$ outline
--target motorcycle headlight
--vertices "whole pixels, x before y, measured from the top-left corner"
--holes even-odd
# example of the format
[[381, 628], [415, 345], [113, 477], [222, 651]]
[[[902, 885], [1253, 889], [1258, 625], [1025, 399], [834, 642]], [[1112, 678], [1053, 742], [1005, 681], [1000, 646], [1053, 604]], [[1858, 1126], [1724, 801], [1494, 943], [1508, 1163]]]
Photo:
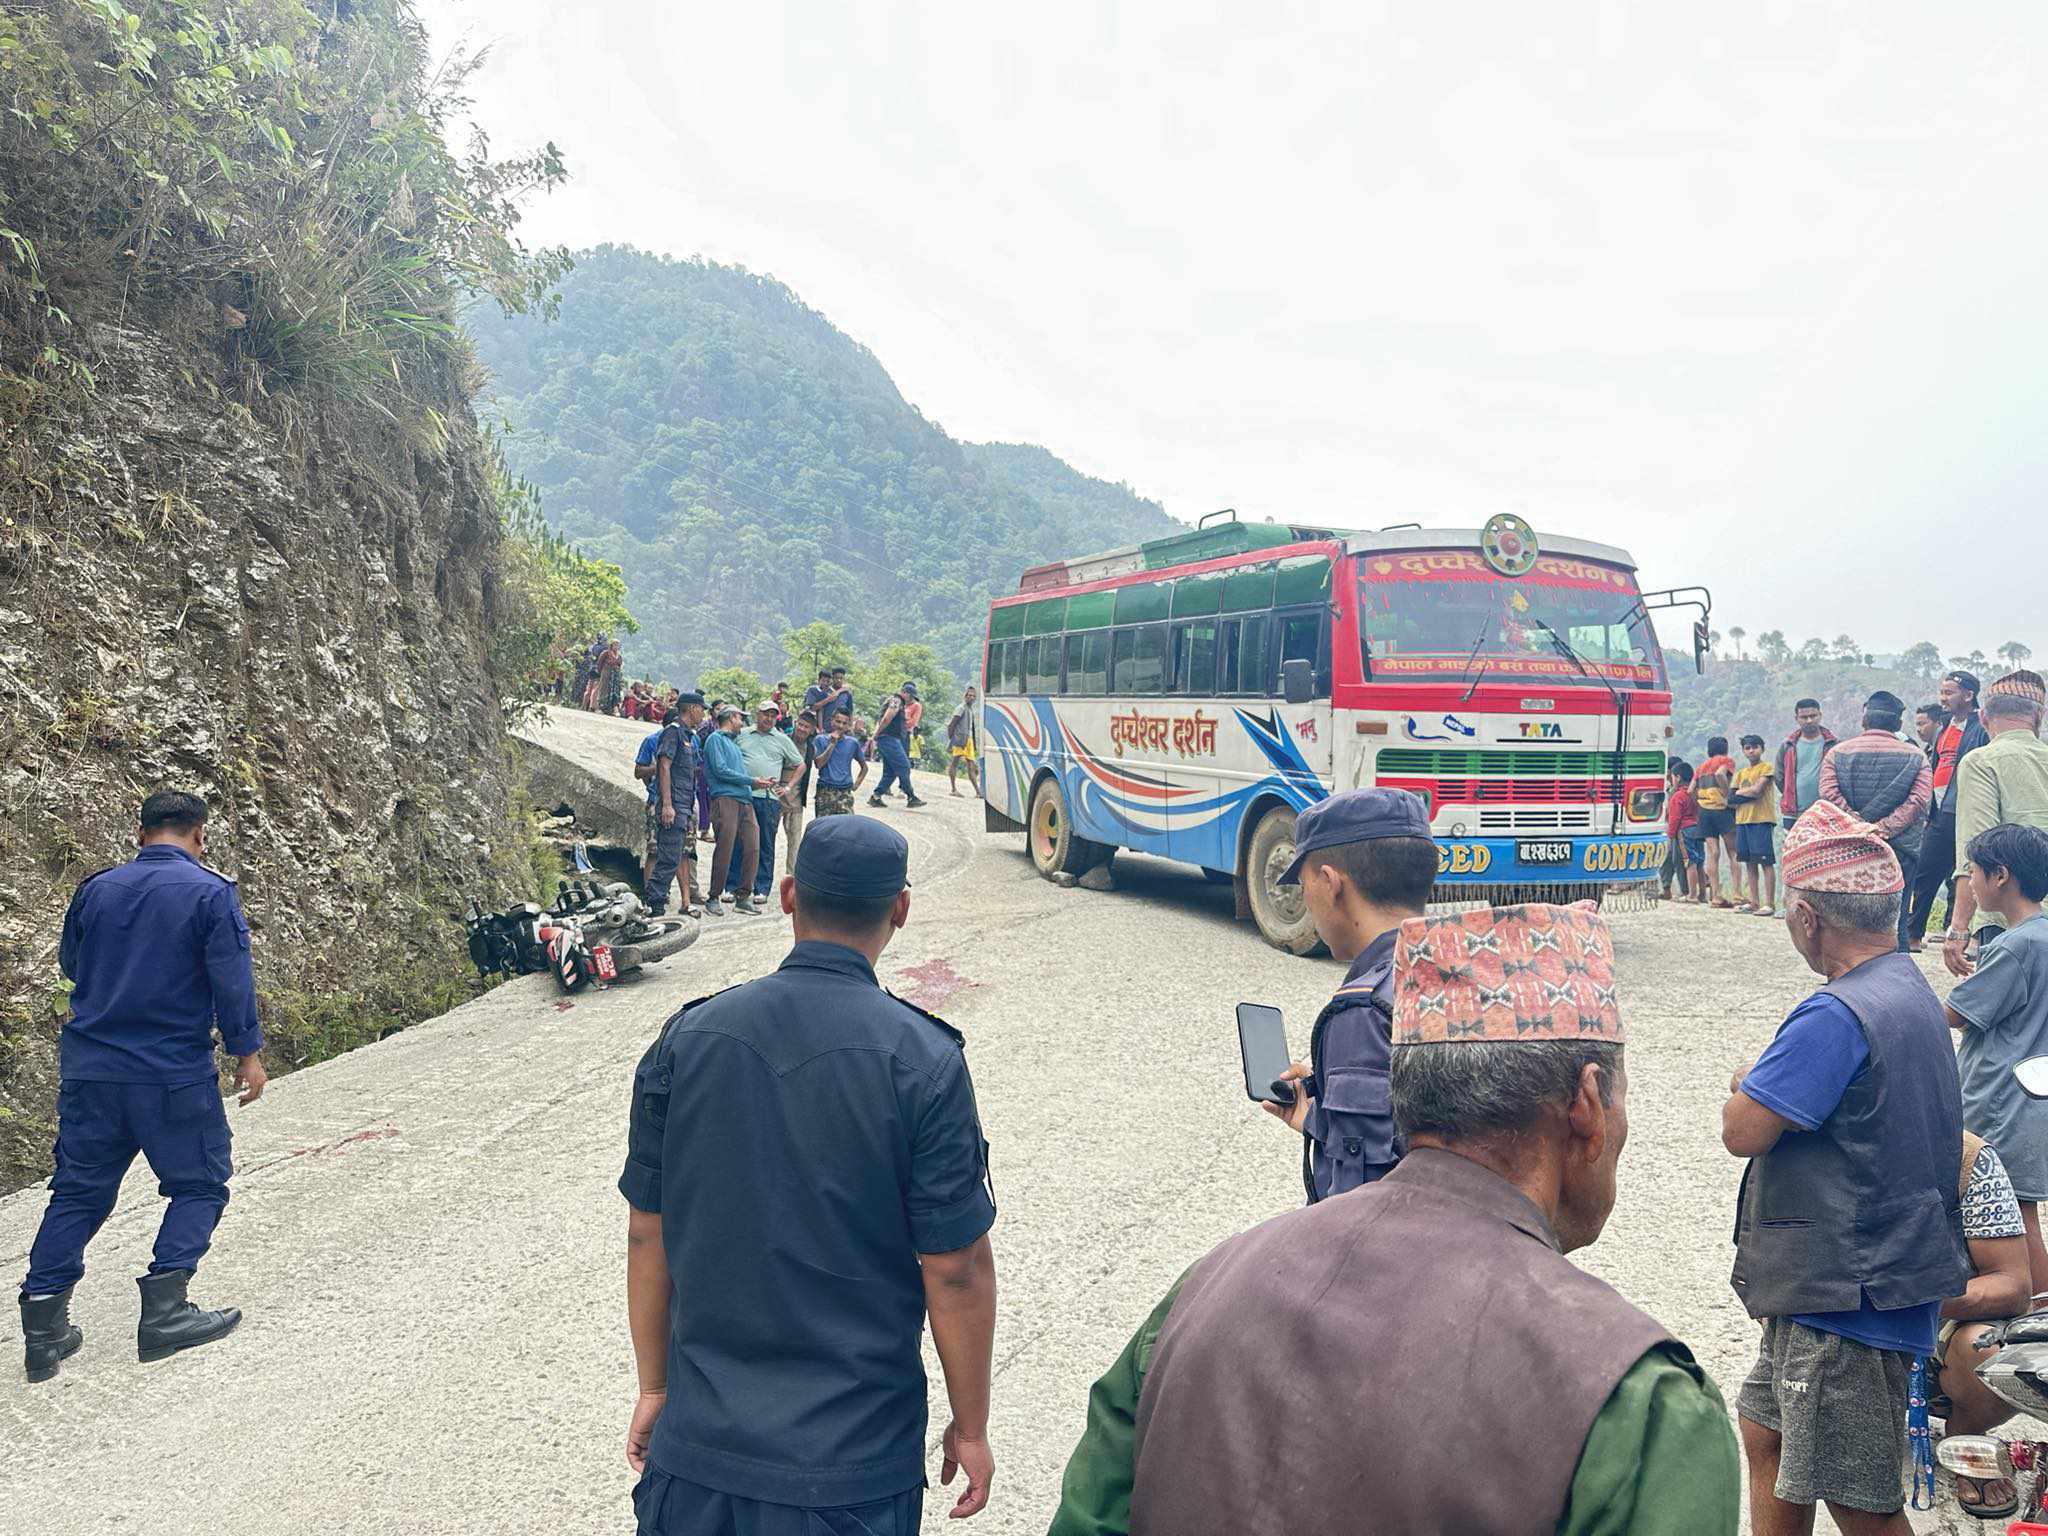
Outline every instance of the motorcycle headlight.
[[2002, 1462], [2002, 1442], [1991, 1436], [1946, 1436], [1935, 1445], [1937, 1459], [1943, 1467], [1961, 1476], [1976, 1479], [2002, 1478], [2009, 1475]]
[[1663, 813], [1665, 794], [1662, 789], [1641, 788], [1630, 792], [1627, 805], [1629, 818], [1638, 821], [1653, 821]]

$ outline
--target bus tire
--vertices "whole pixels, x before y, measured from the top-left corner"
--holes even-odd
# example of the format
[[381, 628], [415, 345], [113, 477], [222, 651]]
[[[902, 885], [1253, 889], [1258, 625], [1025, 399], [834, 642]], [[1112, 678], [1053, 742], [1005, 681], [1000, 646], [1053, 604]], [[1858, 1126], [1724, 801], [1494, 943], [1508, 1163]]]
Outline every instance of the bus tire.
[[1080, 876], [1101, 861], [1101, 847], [1074, 834], [1062, 787], [1055, 776], [1047, 773], [1033, 788], [1026, 829], [1026, 850], [1037, 872], [1049, 881], [1061, 874]]
[[1295, 811], [1283, 806], [1271, 806], [1257, 822], [1245, 849], [1245, 876], [1251, 914], [1263, 938], [1272, 946], [1301, 956], [1314, 952], [1321, 942], [1299, 886], [1283, 887], [1277, 882], [1294, 858]]

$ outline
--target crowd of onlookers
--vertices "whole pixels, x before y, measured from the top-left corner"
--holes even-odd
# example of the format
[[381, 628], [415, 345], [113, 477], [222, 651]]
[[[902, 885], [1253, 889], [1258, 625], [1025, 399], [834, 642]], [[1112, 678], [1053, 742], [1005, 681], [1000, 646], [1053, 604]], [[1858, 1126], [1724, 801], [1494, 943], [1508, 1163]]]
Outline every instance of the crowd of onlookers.
[[[1697, 765], [1674, 756], [1668, 766], [1666, 815], [1670, 844], [1661, 878], [1661, 895], [1740, 913], [1775, 916], [1778, 835], [1815, 803], [1829, 802], [1877, 828], [1901, 863], [1908, 889], [1899, 914], [1898, 941], [1902, 950], [1921, 951], [1936, 911], [1949, 914], [1943, 948], [1957, 973], [1974, 938], [1966, 852], [1971, 837], [2002, 821], [2048, 827], [2048, 753], [2036, 733], [2045, 690], [2042, 678], [2031, 671], [2015, 671], [1986, 686], [1971, 672], [1957, 670], [1942, 678], [1937, 700], [1918, 706], [1907, 729], [1907, 707], [1896, 694], [1880, 690], [1865, 701], [1859, 732], [1842, 736], [1828, 726], [1818, 700], [1803, 697], [1793, 705], [1794, 727], [1773, 750], [1760, 734], [1743, 735], [1731, 756], [1727, 737], [1711, 736]], [[1997, 752], [1981, 756], [1996, 740], [2007, 739]]]
[[[643, 871], [650, 910], [665, 914], [671, 888], [680, 879], [690, 915], [758, 914], [773, 885], [778, 842], [786, 874], [792, 870], [807, 817], [852, 814], [858, 792], [880, 764], [867, 804], [881, 810], [899, 790], [906, 808], [923, 807], [912, 780], [915, 745], [922, 737], [924, 705], [917, 682], [909, 679], [883, 698], [872, 721], [858, 711], [846, 667], [821, 669], [799, 701], [780, 682], [760, 700], [729, 700], [640, 683], [615, 692], [609, 713], [657, 723], [637, 748], [634, 775], [648, 786]], [[970, 686], [946, 726], [949, 790], [958, 796], [961, 773], [979, 793], [977, 690]], [[594, 649], [583, 707], [605, 709], [613, 643]], [[708, 883], [698, 885], [698, 844], [712, 844]]]

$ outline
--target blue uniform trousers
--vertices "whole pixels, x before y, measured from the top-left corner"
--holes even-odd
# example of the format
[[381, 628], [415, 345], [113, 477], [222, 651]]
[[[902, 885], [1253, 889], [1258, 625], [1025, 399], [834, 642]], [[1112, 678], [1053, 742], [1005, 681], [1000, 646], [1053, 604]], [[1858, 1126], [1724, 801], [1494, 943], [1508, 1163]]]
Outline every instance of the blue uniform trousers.
[[638, 1536], [915, 1536], [919, 1529], [924, 1489], [919, 1486], [879, 1501], [842, 1508], [813, 1509], [768, 1503], [727, 1494], [665, 1474], [651, 1460], [633, 1493]]
[[876, 738], [883, 764], [881, 778], [873, 792], [873, 798], [883, 797], [894, 783], [899, 783], [907, 797], [914, 797], [915, 793], [911, 780], [911, 763], [906, 745], [902, 739], [891, 735], [882, 735]]
[[229, 1193], [231, 1135], [218, 1085], [212, 1078], [179, 1086], [88, 1081], [62, 1085], [50, 1202], [30, 1252], [24, 1291], [32, 1295], [54, 1294], [71, 1286], [83, 1275], [85, 1247], [113, 1209], [122, 1180], [139, 1150], [159, 1180], [159, 1192], [170, 1201], [158, 1234], [151, 1274], [193, 1270], [206, 1252]]
[[728, 894], [738, 897], [750, 894], [757, 898], [766, 898], [773, 883], [776, 845], [783, 805], [771, 795], [751, 797], [758, 831], [759, 853], [754, 869], [742, 871], [739, 866], [744, 861], [735, 856], [728, 880]]

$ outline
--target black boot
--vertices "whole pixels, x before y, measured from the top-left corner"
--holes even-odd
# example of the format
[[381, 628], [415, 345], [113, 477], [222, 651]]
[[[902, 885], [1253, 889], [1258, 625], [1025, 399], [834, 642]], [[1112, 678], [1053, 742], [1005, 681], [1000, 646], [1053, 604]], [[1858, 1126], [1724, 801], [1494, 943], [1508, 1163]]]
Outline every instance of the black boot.
[[23, 1293], [20, 1302], [27, 1379], [31, 1384], [46, 1381], [56, 1376], [60, 1362], [78, 1351], [83, 1341], [82, 1331], [69, 1322], [68, 1307], [73, 1289], [67, 1287], [63, 1292], [33, 1300]]
[[193, 1272], [186, 1270], [138, 1277], [142, 1306], [138, 1335], [138, 1358], [144, 1362], [158, 1361], [180, 1351], [209, 1343], [231, 1332], [242, 1318], [239, 1309], [202, 1310], [187, 1299], [187, 1287]]

